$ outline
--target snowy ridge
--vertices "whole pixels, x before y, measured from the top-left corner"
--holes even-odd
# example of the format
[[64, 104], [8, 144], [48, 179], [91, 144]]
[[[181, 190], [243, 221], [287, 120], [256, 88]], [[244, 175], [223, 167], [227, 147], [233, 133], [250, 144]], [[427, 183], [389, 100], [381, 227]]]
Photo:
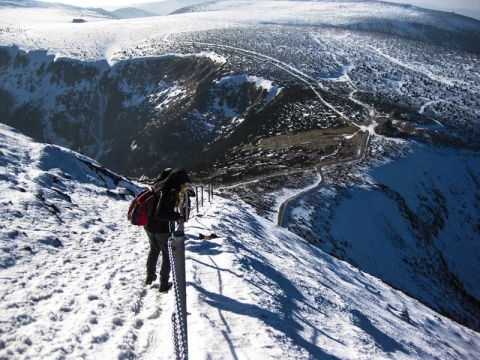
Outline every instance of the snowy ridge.
[[1, 13], [0, 17], [4, 21], [12, 15], [23, 20], [27, 20], [34, 26], [39, 23], [46, 22], [60, 23], [67, 22], [71, 23], [74, 18], [86, 21], [99, 21], [109, 19], [118, 19], [114, 14], [100, 8], [86, 8], [57, 3], [52, 3], [40, 1], [25, 1], [0, 1], [0, 7]]
[[[244, 1], [231, 0], [225, 1], [211, 2], [186, 8], [187, 13], [158, 17], [114, 20], [110, 19], [103, 20], [95, 9], [83, 9], [70, 7], [66, 10], [59, 9], [31, 7], [23, 8], [0, 7], [0, 19], [3, 24], [0, 34], [0, 45], [17, 44], [22, 50], [47, 50], [59, 56], [87, 60], [106, 60], [110, 62], [124, 59], [123, 51], [137, 48], [147, 34], [160, 38], [175, 33], [221, 29], [237, 26], [241, 27], [262, 24], [317, 26], [332, 28], [371, 30], [449, 45], [456, 47], [467, 46], [480, 51], [477, 44], [469, 38], [480, 35], [480, 21], [442, 12], [403, 5], [373, 1]], [[82, 18], [90, 22], [82, 24], [71, 24], [73, 17]], [[151, 48], [149, 53], [141, 56], [154, 55], [156, 50]], [[83, 38], [82, 47], [78, 46], [78, 38]], [[467, 44], [460, 45], [466, 38]]]
[[[172, 357], [170, 334], [171, 294], [159, 296], [157, 284], [150, 288], [143, 285], [147, 243], [143, 230], [128, 224], [124, 214], [136, 186], [87, 158], [60, 147], [37, 143], [6, 126], [0, 125], [2, 224], [0, 228], [1, 258], [0, 276], [2, 337], [0, 341], [0, 358], [26, 359], [81, 358], [117, 358], [168, 359]], [[445, 318], [378, 280], [324, 253], [293, 234], [258, 216], [248, 206], [216, 194], [213, 203], [209, 203], [187, 223], [187, 293], [190, 354], [198, 359], [315, 358], [364, 359], [392, 357], [399, 359], [472, 359], [480, 353], [480, 335]], [[220, 238], [204, 241], [198, 239], [198, 234], [213, 232]]]

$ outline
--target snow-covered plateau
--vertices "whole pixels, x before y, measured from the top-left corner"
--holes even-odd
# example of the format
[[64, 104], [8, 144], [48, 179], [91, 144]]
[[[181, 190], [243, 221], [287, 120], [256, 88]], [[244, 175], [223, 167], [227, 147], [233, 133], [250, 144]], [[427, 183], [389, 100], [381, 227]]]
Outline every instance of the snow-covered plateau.
[[[0, 200], [3, 208], [0, 223], [0, 359], [174, 359], [171, 324], [173, 293], [159, 294], [158, 285], [144, 286], [148, 241], [142, 229], [129, 224], [125, 214], [132, 197], [165, 167], [186, 166], [196, 184], [215, 183], [215, 197], [194, 213], [186, 228], [188, 334], [190, 359], [480, 359], [480, 70], [480, 21], [454, 14], [371, 0], [279, 1], [217, 1], [183, 8], [168, 16], [119, 19], [109, 12], [34, 1], [0, 0]], [[203, 241], [199, 235], [212, 233], [219, 237]]]

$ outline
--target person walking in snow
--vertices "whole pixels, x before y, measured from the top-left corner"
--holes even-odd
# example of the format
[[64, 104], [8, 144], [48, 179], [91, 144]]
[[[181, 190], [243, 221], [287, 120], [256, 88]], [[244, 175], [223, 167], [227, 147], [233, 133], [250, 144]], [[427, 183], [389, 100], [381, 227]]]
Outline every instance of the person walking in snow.
[[184, 218], [178, 211], [183, 200], [182, 194], [192, 188], [189, 186], [190, 180], [187, 173], [184, 169], [165, 169], [159, 177], [155, 181], [155, 190], [158, 195], [158, 201], [153, 215], [148, 224], [144, 228], [149, 239], [150, 247], [146, 266], [147, 270], [146, 285], [150, 285], [157, 278], [156, 271], [156, 265], [161, 252], [162, 260], [160, 271], [160, 292], [166, 292], [170, 289], [171, 285], [169, 281], [170, 269], [170, 262], [168, 254], [168, 241], [177, 224], [180, 229], [183, 229]]

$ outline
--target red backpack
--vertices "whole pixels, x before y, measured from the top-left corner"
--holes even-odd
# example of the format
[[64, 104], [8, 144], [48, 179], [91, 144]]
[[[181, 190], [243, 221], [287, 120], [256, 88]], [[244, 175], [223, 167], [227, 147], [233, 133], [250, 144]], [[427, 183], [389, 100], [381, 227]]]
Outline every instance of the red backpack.
[[154, 214], [158, 196], [156, 192], [154, 186], [143, 190], [130, 204], [127, 216], [128, 220], [134, 225], [143, 226], [148, 225], [150, 217]]

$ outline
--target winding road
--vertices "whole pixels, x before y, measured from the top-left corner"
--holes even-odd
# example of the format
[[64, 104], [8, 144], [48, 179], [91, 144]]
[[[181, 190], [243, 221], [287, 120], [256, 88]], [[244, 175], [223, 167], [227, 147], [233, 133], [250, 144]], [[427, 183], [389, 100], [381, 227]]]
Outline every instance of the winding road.
[[337, 164], [354, 162], [363, 160], [365, 157], [366, 151], [370, 138], [370, 133], [367, 131], [362, 142], [358, 155], [355, 158], [342, 160], [333, 161], [323, 164], [319, 167], [314, 168], [319, 173], [320, 181], [315, 185], [294, 195], [286, 200], [280, 205], [278, 213], [277, 221], [277, 225], [282, 227], [285, 210], [289, 203], [294, 200], [311, 192], [317, 189], [324, 184], [325, 178], [322, 169], [327, 166], [337, 165]]
[[[342, 163], [348, 163], [361, 161], [365, 158], [366, 152], [371, 136], [374, 132], [372, 126], [377, 115], [375, 109], [368, 105], [357, 100], [353, 96], [358, 90], [354, 89], [350, 94], [349, 97], [352, 101], [367, 109], [368, 111], [368, 126], [363, 126], [353, 123], [365, 132], [365, 135], [356, 156], [351, 159], [338, 160], [325, 163], [315, 169], [319, 175], [320, 181], [315, 185], [294, 195], [283, 202], [279, 208], [277, 220], [277, 225], [283, 227], [283, 221], [286, 208], [290, 202], [315, 190], [324, 184], [325, 178], [322, 169], [327, 166], [336, 165]], [[351, 87], [355, 85], [349, 80], [347, 80]]]

